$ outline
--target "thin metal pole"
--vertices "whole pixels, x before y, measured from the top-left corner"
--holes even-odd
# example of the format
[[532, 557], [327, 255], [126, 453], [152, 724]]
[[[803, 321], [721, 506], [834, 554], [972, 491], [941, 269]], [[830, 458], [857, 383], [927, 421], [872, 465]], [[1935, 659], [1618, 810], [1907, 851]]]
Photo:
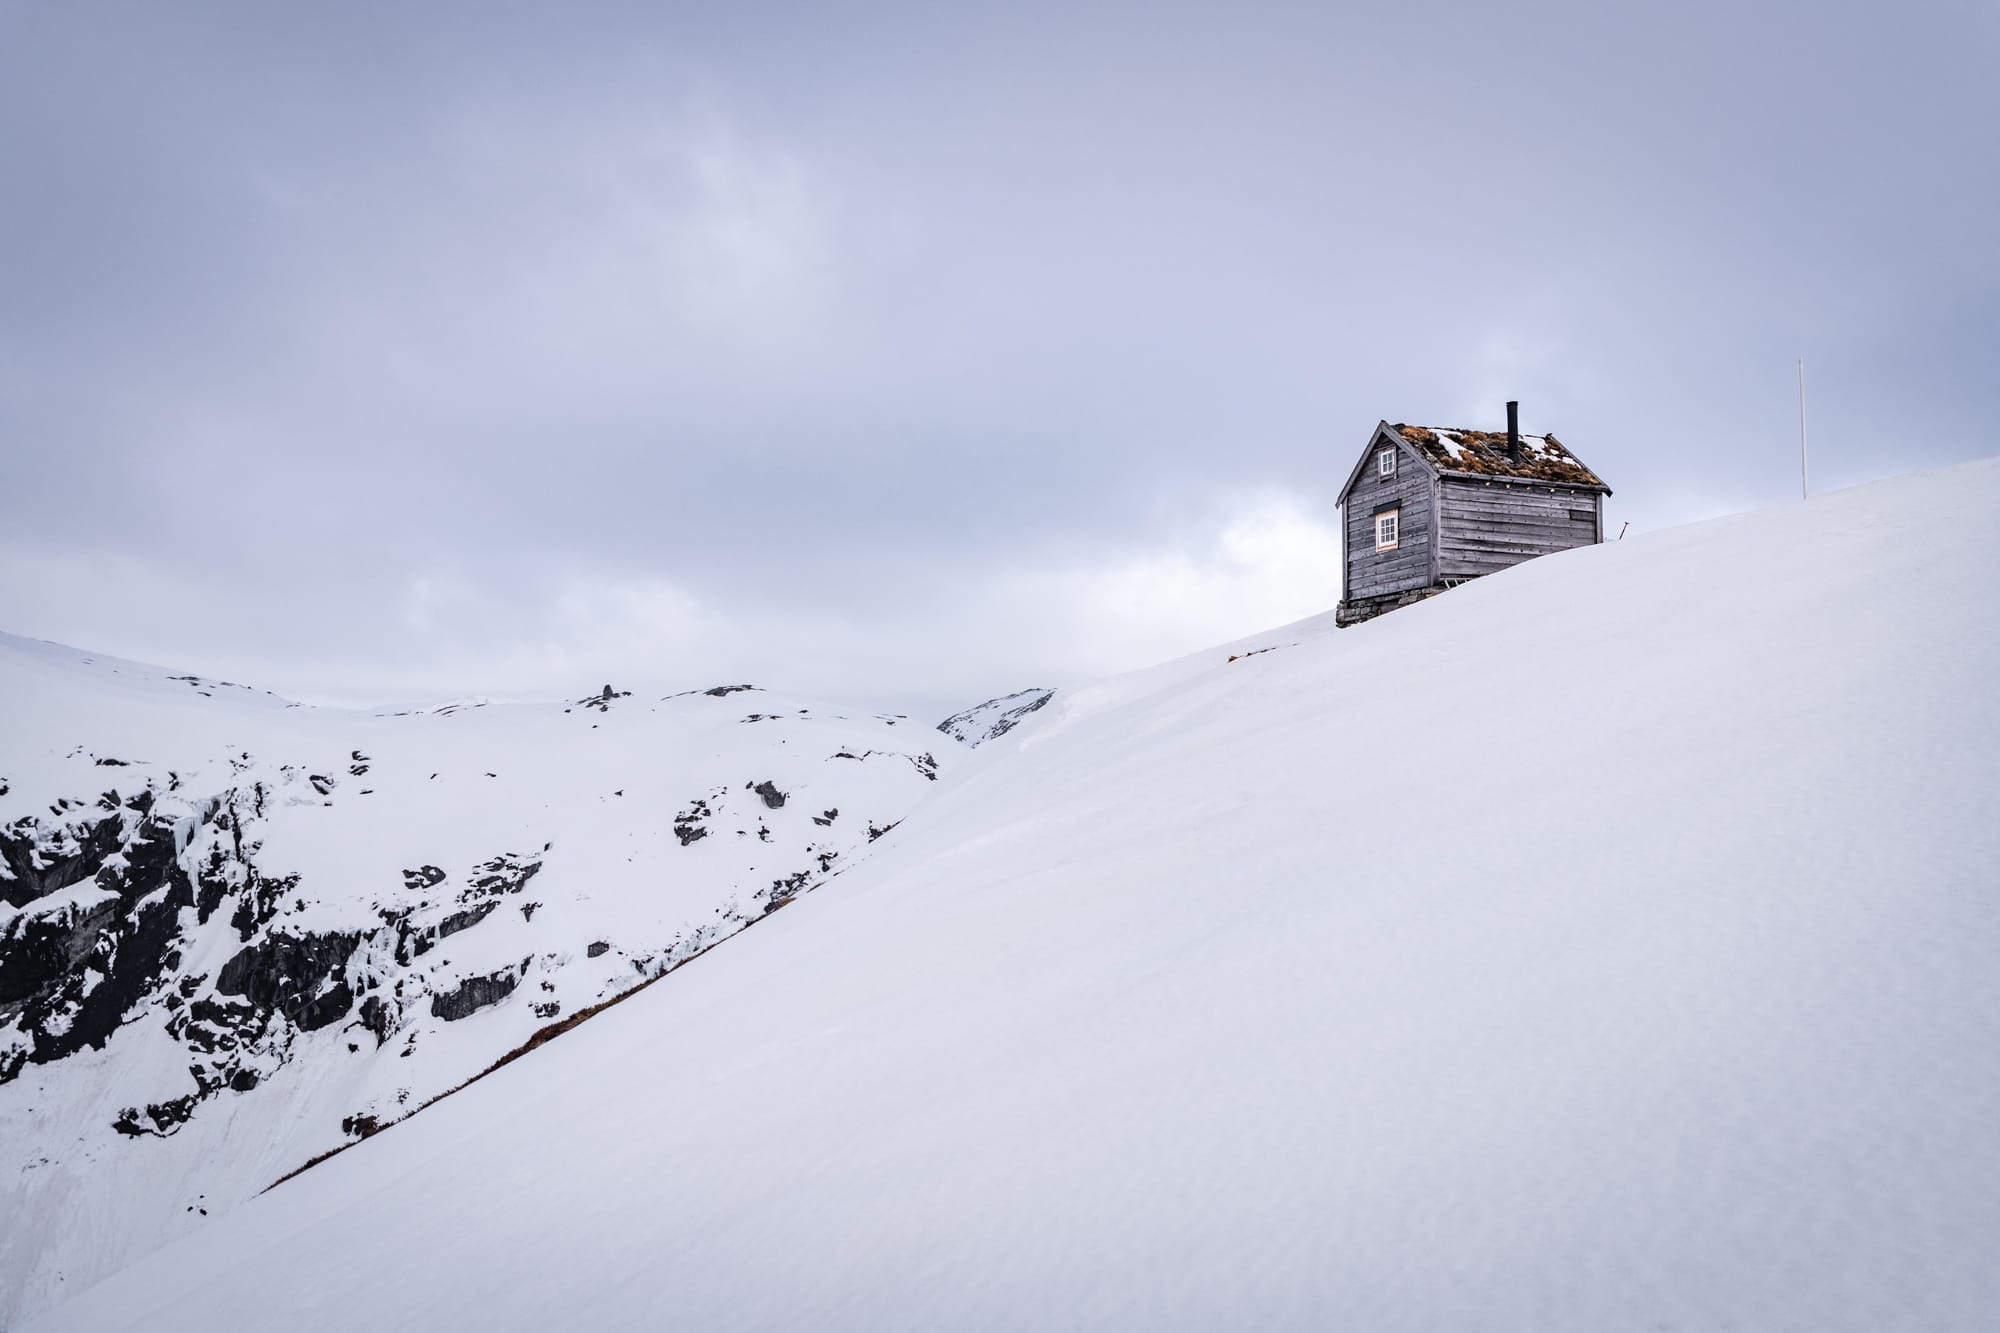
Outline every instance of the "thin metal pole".
[[1805, 404], [1805, 376], [1803, 359], [1798, 360], [1798, 380], [1801, 453], [1801, 483], [1802, 499], [1809, 497], [1807, 438]]

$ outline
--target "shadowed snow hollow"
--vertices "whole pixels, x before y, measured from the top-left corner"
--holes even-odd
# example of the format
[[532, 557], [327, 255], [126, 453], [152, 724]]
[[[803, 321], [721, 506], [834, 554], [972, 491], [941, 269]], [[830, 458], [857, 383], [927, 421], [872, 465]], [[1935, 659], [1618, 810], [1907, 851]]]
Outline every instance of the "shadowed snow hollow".
[[1537, 561], [1346, 633], [1322, 619], [1060, 696], [983, 748], [862, 868], [561, 1041], [150, 1257], [32, 1326], [39, 1329], [373, 1328], [1009, 1329], [1978, 1330], [2000, 1309], [2000, 1099], [1996, 780], [2000, 774], [2000, 554], [1991, 538], [2000, 467], [1987, 463]]

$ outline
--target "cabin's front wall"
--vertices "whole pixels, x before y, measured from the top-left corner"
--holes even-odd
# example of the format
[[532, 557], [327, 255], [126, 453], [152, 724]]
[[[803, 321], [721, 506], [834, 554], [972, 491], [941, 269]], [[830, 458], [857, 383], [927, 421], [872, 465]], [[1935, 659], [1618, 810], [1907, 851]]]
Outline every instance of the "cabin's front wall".
[[1601, 541], [1601, 492], [1537, 483], [1490, 481], [1444, 476], [1439, 479], [1439, 577], [1446, 580], [1469, 578], [1495, 572], [1535, 557]]
[[[1378, 435], [1345, 502], [1344, 519], [1347, 563], [1344, 595], [1351, 601], [1427, 587], [1433, 582], [1433, 473], [1409, 451]], [[1389, 551], [1376, 551], [1376, 515], [1391, 504], [1400, 510], [1397, 547]], [[1394, 448], [1397, 455], [1395, 476], [1383, 477], [1378, 474], [1376, 458], [1384, 448]]]

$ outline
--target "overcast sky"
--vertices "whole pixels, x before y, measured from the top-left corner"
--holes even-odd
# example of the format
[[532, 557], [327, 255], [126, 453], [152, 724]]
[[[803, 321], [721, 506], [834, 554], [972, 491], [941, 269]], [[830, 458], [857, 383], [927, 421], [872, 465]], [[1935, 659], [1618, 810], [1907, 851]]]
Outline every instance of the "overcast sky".
[[1140, 665], [1329, 607], [1339, 594], [1336, 492], [1377, 420], [1495, 428], [1518, 397], [1526, 430], [1557, 434], [1615, 488], [1609, 517], [1642, 530], [1797, 499], [1795, 357], [1805, 357], [1817, 488], [2000, 453], [2000, 7], [1993, 4], [1350, 5], [114, 4], [0, 2], [0, 627], [332, 701], [743, 681], [926, 710]]

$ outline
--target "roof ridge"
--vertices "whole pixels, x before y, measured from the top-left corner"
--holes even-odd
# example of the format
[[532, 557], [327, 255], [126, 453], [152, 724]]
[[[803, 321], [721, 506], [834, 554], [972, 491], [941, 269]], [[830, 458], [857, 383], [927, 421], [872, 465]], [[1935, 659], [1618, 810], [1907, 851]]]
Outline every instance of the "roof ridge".
[[1519, 433], [1522, 449], [1510, 449], [1508, 432], [1459, 427], [1422, 426], [1406, 423], [1385, 423], [1423, 456], [1428, 464], [1442, 473], [1510, 478], [1609, 489], [1554, 433], [1540, 434]]
[[[1390, 423], [1392, 429], [1400, 430], [1413, 429], [1460, 435], [1493, 436], [1503, 437], [1508, 433], [1504, 430], [1484, 430], [1469, 427], [1422, 425], [1414, 423]], [[1535, 432], [1521, 431], [1521, 438], [1555, 438], [1552, 432]]]

